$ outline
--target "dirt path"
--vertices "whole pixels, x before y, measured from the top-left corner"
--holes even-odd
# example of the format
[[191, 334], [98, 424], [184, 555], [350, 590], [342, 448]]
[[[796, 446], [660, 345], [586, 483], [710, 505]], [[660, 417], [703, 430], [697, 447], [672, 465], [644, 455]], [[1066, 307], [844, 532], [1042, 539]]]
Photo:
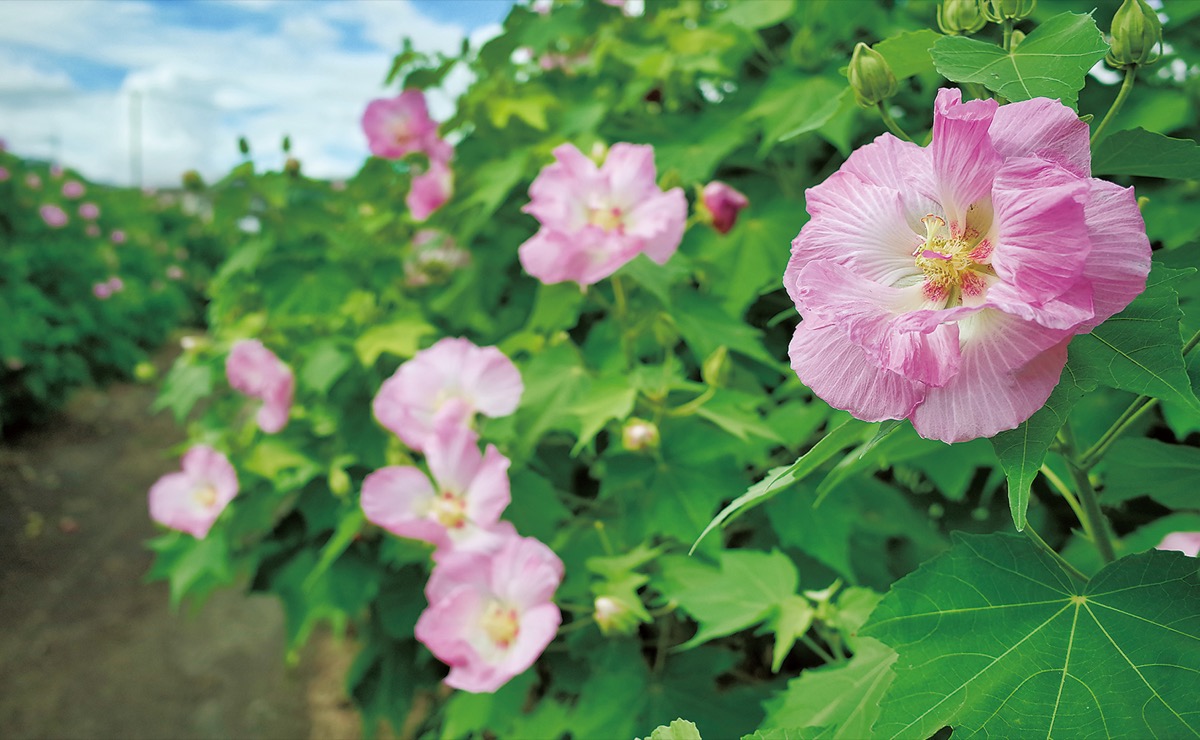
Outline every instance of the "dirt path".
[[0, 735], [6, 738], [260, 738], [351, 737], [358, 734], [358, 720], [339, 693], [346, 657], [330, 640], [316, 640], [295, 668], [285, 668], [282, 615], [274, 599], [219, 591], [196, 613], [169, 611], [166, 584], [142, 582], [152, 560], [142, 543], [156, 533], [146, 511], [146, 492], [155, 479], [178, 466], [164, 451], [183, 436], [166, 413], [151, 417], [147, 410], [155, 394], [151, 387], [120, 383], [104, 391], [81, 391], [57, 422], [0, 448]]

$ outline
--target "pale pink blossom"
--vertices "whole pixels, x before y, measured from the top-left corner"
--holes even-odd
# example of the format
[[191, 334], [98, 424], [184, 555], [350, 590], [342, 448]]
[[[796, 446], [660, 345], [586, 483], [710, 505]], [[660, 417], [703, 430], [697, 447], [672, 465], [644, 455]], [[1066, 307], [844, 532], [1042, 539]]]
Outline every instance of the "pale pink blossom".
[[85, 186], [81, 183], [77, 181], [72, 180], [64, 183], [61, 190], [63, 196], [68, 198], [75, 199], [81, 197], [85, 194], [86, 190]]
[[546, 15], [550, 13], [553, 8], [554, 0], [532, 0], [530, 7], [532, 11], [540, 15]]
[[40, 216], [46, 225], [52, 228], [62, 228], [68, 223], [69, 218], [65, 211], [59, 206], [52, 204], [44, 204], [39, 209]]
[[511, 536], [495, 553], [450, 552], [436, 564], [424, 590], [430, 606], [418, 617], [414, 636], [451, 669], [444, 682], [449, 686], [473, 693], [493, 692], [530, 667], [553, 640], [561, 623], [561, 613], [552, 598], [563, 577], [563, 563], [548, 547], [536, 539]]
[[740, 211], [749, 204], [747, 197], [736, 189], [721, 181], [712, 181], [703, 188], [701, 199], [703, 206], [711, 216], [714, 229], [722, 234], [728, 233], [733, 227]]
[[6, 167], [0, 166], [0, 182], [3, 182], [9, 180], [11, 176], [10, 171]]
[[1174, 532], [1165, 536], [1161, 543], [1155, 547], [1159, 550], [1180, 552], [1190, 557], [1196, 557], [1200, 552], [1200, 532]]
[[410, 190], [406, 197], [406, 204], [414, 220], [421, 221], [428, 219], [430, 215], [445, 204], [452, 193], [453, 183], [452, 171], [447, 162], [431, 158], [426, 171], [413, 177]]
[[238, 492], [239, 488], [235, 470], [223, 454], [206, 445], [198, 445], [189, 449], [182, 459], [182, 471], [168, 474], [160, 478], [149, 490], [149, 512], [154, 520], [168, 527], [191, 534], [198, 539], [203, 539], [221, 513]]
[[34, 173], [28, 173], [25, 178], [25, 184], [32, 189], [40, 189], [42, 185], [41, 177]]
[[662, 265], [674, 254], [682, 238], [687, 218], [687, 202], [681, 187], [662, 192], [656, 184], [653, 146], [619, 143], [612, 146], [601, 168], [569, 143], [554, 149], [555, 162], [543, 168], [529, 189], [531, 201], [522, 209], [540, 221], [541, 229], [518, 249], [523, 269], [546, 284], [571, 280], [585, 286], [602, 280], [641, 253]]
[[457, 399], [464, 403], [451, 407], [458, 410], [460, 423], [467, 426], [476, 412], [491, 417], [501, 417], [512, 413], [518, 406], [523, 390], [520, 373], [509, 359], [495, 347], [478, 347], [465, 338], [444, 338], [429, 348], [418, 352], [383, 383], [373, 401], [374, 414], [383, 426], [394, 433], [413, 450], [424, 451], [434, 431], [434, 419], [447, 403]]
[[106, 282], [94, 284], [92, 290], [93, 293], [96, 298], [103, 300], [110, 298], [113, 292], [111, 286]]
[[478, 448], [478, 434], [461, 424], [462, 411], [453, 407], [465, 404], [459, 399], [444, 405], [425, 449], [425, 456], [430, 476], [411, 466], [393, 466], [380, 469], [368, 475], [363, 482], [361, 505], [369, 521], [399, 536], [426, 541], [435, 545], [439, 557], [449, 550], [491, 550], [499, 546], [505, 536], [515, 534], [510, 525], [500, 527], [500, 517], [510, 501], [510, 486], [507, 472], [510, 462], [491, 444], [482, 455]]
[[803, 317], [789, 348], [794, 370], [811, 389], [829, 403], [867, 421], [909, 418], [921, 436], [954, 443], [1015, 428], [1044, 404], [1065, 366], [1067, 343], [1124, 308], [1144, 287], [1150, 264], [1150, 247], [1132, 189], [1091, 178], [1088, 128], [1070, 108], [1041, 97], [999, 107], [993, 99], [962, 103], [960, 91], [943, 89], [936, 99], [932, 144], [926, 149], [885, 134], [853, 153], [839, 171], [806, 193], [810, 220], [795, 239], [783, 283]]
[[452, 273], [465, 267], [470, 263], [470, 253], [458, 246], [450, 234], [434, 229], [422, 229], [414, 235], [411, 245], [411, 255], [404, 261], [405, 283], [410, 286], [417, 287], [445, 281]]
[[90, 202], [81, 204], [78, 210], [78, 214], [83, 218], [87, 220], [93, 220], [99, 217], [100, 213], [99, 207], [95, 204]]
[[184, 276], [184, 271], [179, 265], [171, 265], [166, 268], [166, 276], [171, 280], [181, 280]]
[[248, 396], [261, 400], [263, 404], [259, 410], [256, 418], [259, 428], [265, 433], [276, 433], [287, 425], [294, 393], [294, 376], [292, 370], [258, 340], [239, 340], [234, 344], [226, 360], [226, 375], [231, 387]]
[[362, 128], [367, 137], [370, 151], [377, 156], [390, 159], [398, 159], [415, 152], [427, 151], [436, 139], [437, 124], [429, 116], [423, 91], [414, 89], [403, 91], [397, 98], [372, 100], [367, 106], [362, 117]]
[[56, 164], [49, 167], [49, 174], [54, 178], [60, 178], [64, 173], [63, 168], [59, 165]]
[[94, 224], [88, 224], [85, 230], [87, 236], [95, 238], [100, 236], [101, 231], [98, 225]]
[[110, 240], [115, 244], [122, 244], [126, 242], [127, 238], [126, 233], [122, 230], [117, 230], [111, 231]]
[[110, 289], [113, 294], [123, 291], [125, 289], [125, 285], [122, 279], [118, 276], [112, 276], [107, 282]]

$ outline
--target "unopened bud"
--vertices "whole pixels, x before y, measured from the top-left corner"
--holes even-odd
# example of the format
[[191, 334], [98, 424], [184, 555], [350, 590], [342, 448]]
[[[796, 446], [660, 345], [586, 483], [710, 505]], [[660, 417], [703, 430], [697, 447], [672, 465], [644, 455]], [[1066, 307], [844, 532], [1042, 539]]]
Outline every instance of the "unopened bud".
[[248, 141], [246, 137], [243, 136], [238, 138], [238, 149], [241, 154], [245, 156], [248, 156], [250, 152], [250, 146]]
[[733, 228], [739, 212], [749, 204], [748, 198], [742, 193], [725, 183], [718, 181], [712, 181], [703, 188], [700, 201], [702, 218], [710, 222], [715, 230], [721, 234], [726, 234]]
[[989, 0], [988, 6], [983, 9], [988, 20], [997, 23], [1001, 23], [1005, 21], [1019, 21], [1031, 15], [1036, 7], [1037, 0]]
[[1144, 0], [1125, 0], [1114, 16], [1111, 28], [1111, 48], [1105, 60], [1113, 67], [1123, 69], [1130, 66], [1151, 64], [1160, 57], [1155, 48], [1162, 42], [1162, 26], [1157, 14]]
[[301, 164], [299, 160], [293, 157], [288, 157], [285, 162], [284, 167], [284, 172], [291, 177], [296, 177], [300, 175], [301, 169]]
[[987, 21], [979, 0], [944, 0], [939, 6], [937, 19], [939, 27], [943, 33], [950, 35], [967, 35], [975, 33], [982, 29]]
[[630, 635], [636, 631], [638, 624], [648, 620], [644, 615], [644, 608], [639, 604], [637, 608], [632, 608], [627, 604], [617, 599], [607, 596], [596, 597], [594, 604], [595, 611], [594, 618], [603, 635]]
[[730, 366], [727, 346], [721, 345], [708, 357], [703, 362], [701, 368], [701, 377], [707, 385], [719, 387], [724, 385], [728, 378], [730, 371]]
[[660, 442], [659, 430], [653, 422], [634, 417], [628, 420], [622, 431], [622, 440], [624, 447], [628, 450], [636, 452], [657, 448]]
[[872, 107], [894, 95], [897, 90], [897, 80], [885, 58], [881, 54], [860, 41], [855, 47], [848, 71], [849, 82], [859, 105], [863, 107]]

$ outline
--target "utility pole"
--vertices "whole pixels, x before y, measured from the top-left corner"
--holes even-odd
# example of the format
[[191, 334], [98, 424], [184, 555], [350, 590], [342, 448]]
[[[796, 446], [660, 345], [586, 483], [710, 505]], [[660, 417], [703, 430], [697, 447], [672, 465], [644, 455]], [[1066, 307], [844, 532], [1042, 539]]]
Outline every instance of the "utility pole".
[[142, 135], [142, 97], [140, 91], [132, 90], [130, 94], [129, 107], [129, 114], [130, 120], [129, 124], [130, 138], [129, 144], [131, 184], [136, 187], [141, 187], [143, 182], [142, 157], [143, 140]]

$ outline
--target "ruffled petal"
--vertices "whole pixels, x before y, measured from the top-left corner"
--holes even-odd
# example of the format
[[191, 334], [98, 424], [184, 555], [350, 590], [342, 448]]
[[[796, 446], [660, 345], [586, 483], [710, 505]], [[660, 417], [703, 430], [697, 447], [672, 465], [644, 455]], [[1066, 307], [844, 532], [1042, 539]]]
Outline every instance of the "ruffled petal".
[[488, 445], [469, 484], [466, 495], [468, 517], [476, 524], [485, 527], [495, 524], [511, 501], [510, 483], [507, 471], [510, 465], [509, 459], [503, 455], [492, 445]]
[[580, 239], [570, 236], [565, 233], [543, 228], [519, 247], [518, 256], [523, 269], [543, 283], [550, 284], [572, 280], [584, 285], [590, 284], [584, 278], [590, 268], [592, 260]]
[[516, 640], [506, 654], [498, 667], [511, 676], [519, 675], [531, 667], [554, 639], [562, 620], [561, 613], [558, 607], [552, 603], [544, 603], [523, 612], [520, 617], [520, 625]]
[[682, 189], [677, 187], [663, 193], [654, 193], [647, 196], [631, 211], [627, 219], [626, 234], [642, 240], [642, 250], [650, 259], [659, 264], [665, 264], [676, 251], [682, 239], [686, 226], [688, 206], [686, 197]]
[[935, 322], [900, 330], [905, 314], [921, 308], [925, 301], [920, 284], [902, 289], [888, 287], [859, 278], [849, 268], [827, 262], [816, 262], [808, 265], [799, 273], [795, 290], [805, 321], [834, 324], [849, 341], [859, 346], [875, 365], [909, 380], [936, 386], [945, 385], [959, 369], [959, 343], [957, 326], [953, 323]]
[[992, 436], [999, 432], [1015, 428], [1043, 406], [1058, 381], [1066, 361], [1070, 333], [1051, 330], [996, 311], [984, 311], [962, 322], [964, 338], [960, 372], [945, 387], [929, 389], [923, 401], [910, 416], [915, 429], [923, 437], [951, 443]]
[[639, 204], [645, 198], [659, 193], [656, 183], [656, 170], [654, 160], [654, 148], [649, 145], [638, 145], [626, 143], [617, 143], [612, 145], [599, 172], [607, 186], [612, 202], [629, 207]]
[[406, 466], [394, 466], [379, 469], [367, 475], [363, 482], [361, 498], [361, 506], [368, 520], [380, 527], [398, 536], [429, 542], [440, 548], [450, 543], [444, 527], [439, 523], [428, 518], [428, 509], [436, 494], [428, 478], [417, 468]]
[[519, 405], [523, 392], [523, 383], [520, 373], [511, 360], [495, 347], [476, 347], [472, 344], [472, 350], [458, 369], [460, 376], [459, 383], [465, 397], [469, 399], [474, 409], [489, 417], [502, 417], [513, 413]]
[[523, 537], [511, 540], [495, 555], [491, 565], [490, 576], [493, 591], [503, 600], [524, 609], [528, 609], [551, 600], [564, 575], [564, 564], [551, 549], [534, 537]]
[[789, 347], [792, 367], [802, 382], [827, 403], [833, 407], [848, 411], [858, 418], [867, 421], [906, 418], [925, 396], [924, 386], [877, 367], [861, 348], [849, 340], [838, 328], [831, 325], [816, 326], [804, 320], [797, 328]]
[[587, 203], [599, 187], [599, 173], [594, 162], [569, 143], [554, 148], [555, 162], [543, 168], [531, 184], [529, 191], [530, 201], [521, 210], [534, 216], [543, 226], [569, 233], [580, 230], [587, 222]]
[[991, 264], [1002, 281], [1008, 283], [1029, 303], [1041, 305], [1068, 292], [1083, 275], [1085, 263], [1092, 248], [1085, 221], [1085, 206], [1089, 198], [1090, 184], [1052, 163], [1035, 158], [1009, 160], [998, 172], [993, 190], [996, 224], [996, 242]]
[[1089, 331], [1123, 309], [1144, 290], [1151, 263], [1151, 249], [1142, 216], [1138, 208], [1133, 188], [1122, 188], [1112, 183], [1094, 179], [1090, 181], [1090, 196], [1085, 211], [1086, 224], [1092, 247], [1084, 272], [1094, 289], [1094, 317], [1084, 322], [1078, 331], [1083, 332]]
[[988, 195], [997, 170], [1003, 161], [990, 141], [988, 130], [998, 107], [996, 100], [978, 100], [961, 103], [961, 90], [943, 87], [938, 93], [935, 104], [931, 151], [933, 169], [946, 219], [953, 233], [965, 227], [967, 210], [971, 205]]
[[851, 153], [839, 171], [854, 174], [864, 182], [897, 192], [901, 196], [910, 228], [920, 234], [924, 228], [919, 219], [926, 214], [935, 212], [939, 193], [933, 175], [930, 151], [913, 143], [902, 141], [888, 132]]
[[1080, 177], [1091, 177], [1091, 153], [1088, 124], [1080, 120], [1076, 112], [1054, 99], [1035, 98], [1001, 106], [996, 112], [989, 131], [993, 145], [1003, 158], [1036, 157], [1050, 161]]

